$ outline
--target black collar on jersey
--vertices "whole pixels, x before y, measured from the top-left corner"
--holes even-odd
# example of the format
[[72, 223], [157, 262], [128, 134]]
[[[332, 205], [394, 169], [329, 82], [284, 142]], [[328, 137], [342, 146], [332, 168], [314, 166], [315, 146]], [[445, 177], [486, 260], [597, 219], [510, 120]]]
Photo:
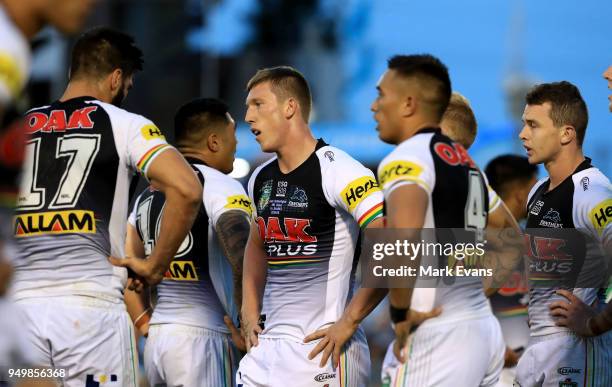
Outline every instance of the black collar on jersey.
[[191, 164], [199, 164], [204, 165], [208, 167], [210, 167], [206, 162], [200, 159], [194, 157], [184, 156], [183, 156], [188, 163]]
[[576, 168], [563, 182], [553, 189], [554, 190], [549, 191], [550, 183], [550, 177], [547, 179], [545, 183], [543, 183], [544, 189], [544, 195], [551, 193], [549, 192], [554, 192], [557, 188], [565, 184], [566, 182], [571, 180], [573, 175], [577, 173], [592, 167], [591, 160], [589, 157], [585, 157], [585, 161], [584, 159]]
[[63, 101], [57, 100], [55, 101], [50, 105], [55, 106], [62, 104], [64, 104], [76, 102], [82, 102], [94, 100], [98, 100], [97, 98], [90, 96], [78, 96], [80, 97], [76, 97]]
[[315, 148], [315, 152], [321, 148], [328, 145], [322, 138], [318, 138], [320, 139], [317, 139], [317, 143]]
[[419, 129], [414, 135], [420, 134], [431, 133], [441, 133], [441, 129], [440, 128], [428, 127], [424, 127], [426, 128]]

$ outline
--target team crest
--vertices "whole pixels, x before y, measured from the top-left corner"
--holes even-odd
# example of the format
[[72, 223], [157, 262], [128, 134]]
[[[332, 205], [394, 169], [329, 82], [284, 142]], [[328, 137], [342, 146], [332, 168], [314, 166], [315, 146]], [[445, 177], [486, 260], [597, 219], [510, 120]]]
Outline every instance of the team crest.
[[257, 205], [258, 211], [262, 211], [265, 209], [269, 202], [272, 191], [273, 185], [273, 180], [269, 180], [265, 182], [264, 183], [260, 191], [260, 195], [259, 200]]

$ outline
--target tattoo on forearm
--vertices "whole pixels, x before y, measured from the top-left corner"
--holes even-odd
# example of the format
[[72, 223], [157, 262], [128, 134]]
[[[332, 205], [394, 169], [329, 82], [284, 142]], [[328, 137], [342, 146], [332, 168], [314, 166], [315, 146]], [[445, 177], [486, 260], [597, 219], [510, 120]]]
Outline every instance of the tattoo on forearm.
[[239, 310], [241, 309], [242, 295], [242, 272], [244, 252], [249, 235], [250, 229], [250, 221], [248, 215], [241, 211], [233, 210], [225, 213], [220, 217], [217, 223], [216, 228], [217, 235], [224, 253], [233, 269], [233, 275], [235, 291], [235, 301]]

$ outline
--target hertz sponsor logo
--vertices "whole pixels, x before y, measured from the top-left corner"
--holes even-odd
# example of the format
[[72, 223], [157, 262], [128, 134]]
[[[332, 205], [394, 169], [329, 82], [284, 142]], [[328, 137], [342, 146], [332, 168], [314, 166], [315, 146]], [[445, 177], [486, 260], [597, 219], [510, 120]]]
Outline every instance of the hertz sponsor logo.
[[360, 178], [353, 181], [347, 185], [341, 193], [341, 196], [346, 205], [349, 207], [349, 211], [353, 211], [363, 199], [373, 192], [380, 191], [379, 185], [373, 177], [365, 176]]
[[419, 177], [423, 170], [423, 167], [415, 163], [407, 161], [393, 161], [384, 166], [381, 173], [379, 174], [379, 178], [380, 184], [384, 187], [386, 183], [396, 180], [400, 179], [409, 180], [415, 180]]
[[612, 199], [607, 199], [597, 205], [594, 209], [589, 212], [589, 217], [594, 227], [600, 236], [603, 231], [612, 221]]
[[150, 125], [146, 125], [141, 128], [141, 133], [145, 139], [150, 140], [157, 138], [164, 139], [166, 138], [164, 136], [160, 129], [155, 126], [156, 125], [148, 124]]
[[14, 233], [16, 237], [27, 237], [36, 235], [53, 234], [78, 233], [96, 233], [96, 224], [93, 211], [75, 210], [52, 212], [36, 213], [19, 215], [15, 217], [15, 224]]
[[227, 203], [224, 208], [232, 208], [241, 209], [247, 211], [251, 216], [252, 212], [252, 207], [250, 199], [245, 195], [236, 195], [227, 197]]
[[194, 263], [190, 261], [173, 261], [168, 269], [164, 275], [164, 279], [170, 280], [185, 281], [197, 281], [199, 280]]

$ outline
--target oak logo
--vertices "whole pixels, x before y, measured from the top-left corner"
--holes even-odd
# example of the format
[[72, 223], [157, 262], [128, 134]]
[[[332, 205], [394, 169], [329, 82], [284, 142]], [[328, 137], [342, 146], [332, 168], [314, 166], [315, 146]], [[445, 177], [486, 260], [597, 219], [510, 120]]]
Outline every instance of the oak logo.
[[141, 133], [145, 139], [150, 140], [157, 138], [161, 139], [165, 139], [165, 138], [163, 134], [159, 128], [152, 124], [148, 124], [150, 125], [146, 125], [141, 128]]
[[368, 176], [365, 176], [360, 178], [353, 181], [347, 185], [341, 193], [341, 196], [346, 205], [349, 207], [349, 211], [353, 211], [361, 201], [371, 193], [373, 192], [380, 191], [379, 185], [373, 178]]
[[462, 165], [466, 165], [475, 168], [476, 166], [466, 150], [461, 144], [455, 143], [451, 145], [443, 142], [439, 142], [434, 145], [434, 150], [438, 156], [448, 164], [452, 166]]
[[199, 279], [195, 266], [192, 261], [172, 261], [169, 268], [164, 275], [164, 279], [180, 281], [198, 281]]
[[266, 242], [272, 242], [276, 241], [285, 242], [300, 242], [311, 243], [317, 241], [317, 237], [309, 234], [305, 229], [310, 227], [310, 220], [308, 219], [284, 218], [283, 223], [285, 231], [281, 228], [281, 224], [278, 217], [269, 217], [266, 222], [263, 217], [258, 217], [256, 220], [261, 238]]
[[48, 114], [41, 112], [32, 112], [26, 116], [26, 129], [29, 135], [40, 131], [44, 133], [57, 132], [64, 132], [73, 129], [91, 129], [95, 125], [89, 114], [97, 110], [98, 106], [90, 106], [73, 111], [68, 119], [65, 110], [53, 110]]
[[17, 237], [27, 237], [35, 235], [75, 233], [96, 233], [96, 224], [93, 211], [75, 210], [65, 211], [37, 213], [18, 215], [15, 218], [14, 235]]

